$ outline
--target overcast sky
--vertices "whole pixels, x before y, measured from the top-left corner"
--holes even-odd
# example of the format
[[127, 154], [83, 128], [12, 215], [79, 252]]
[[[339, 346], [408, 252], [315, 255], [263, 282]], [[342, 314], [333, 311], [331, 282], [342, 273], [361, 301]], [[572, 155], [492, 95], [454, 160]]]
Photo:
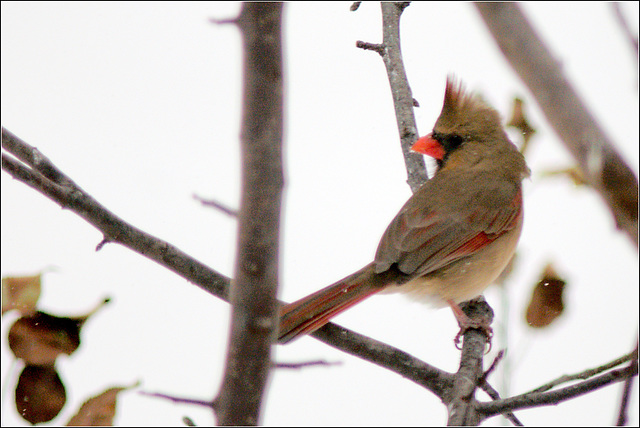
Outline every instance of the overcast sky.
[[[234, 17], [240, 6], [235, 3], [40, 3], [2, 2], [2, 125], [39, 149], [92, 196], [131, 224], [171, 243], [225, 275], [232, 276], [235, 247], [235, 220], [199, 205], [193, 193], [237, 207], [239, 197], [239, 135], [241, 55], [238, 31], [232, 26], [210, 25], [207, 19]], [[534, 174], [525, 184], [525, 224], [515, 269], [505, 295], [492, 286], [485, 295], [496, 312], [496, 337], [488, 362], [500, 348], [508, 347], [510, 394], [520, 394], [559, 376], [598, 366], [630, 351], [636, 342], [638, 313], [638, 262], [636, 248], [616, 229], [612, 217], [598, 195], [563, 178], [541, 179], [543, 170], [571, 166], [572, 161], [526, 89], [499, 52], [472, 4], [415, 2], [402, 17], [403, 54], [414, 97], [421, 103], [415, 115], [421, 135], [429, 132], [440, 111], [446, 75], [454, 73], [507, 118], [513, 97], [524, 97], [532, 124], [539, 130], [526, 159]], [[290, 302], [338, 280], [370, 262], [385, 227], [409, 196], [386, 73], [378, 54], [355, 49], [355, 40], [381, 41], [380, 9], [377, 3], [364, 3], [357, 12], [349, 12], [349, 2], [298, 2], [285, 7], [286, 113], [286, 185], [284, 201], [280, 298]], [[71, 357], [58, 359], [58, 369], [67, 388], [68, 402], [56, 422], [63, 425], [85, 400], [108, 387], [142, 381], [142, 390], [202, 399], [214, 397], [222, 379], [229, 306], [143, 257], [113, 243], [95, 252], [102, 235], [81, 219], [2, 172], [2, 275], [32, 274], [47, 268], [40, 308], [56, 315], [78, 315], [108, 295], [114, 302], [90, 320], [83, 330], [82, 347]], [[295, 362], [322, 359], [343, 364], [273, 374], [261, 421], [268, 425], [442, 425], [447, 411], [434, 395], [397, 375], [337, 351], [313, 339], [305, 338], [275, 350], [276, 361]], [[521, 5], [582, 97], [638, 176], [638, 63], [606, 3], [539, 3]], [[455, 372], [460, 355], [451, 342], [458, 328], [449, 310], [435, 311], [397, 296], [376, 296], [339, 316], [337, 323], [390, 344], [440, 368]], [[616, 385], [560, 405], [517, 413], [527, 425], [608, 425], [614, 422], [622, 386]], [[186, 414], [201, 426], [214, 422], [208, 410], [140, 396], [134, 391], [120, 394], [117, 425], [179, 425]], [[566, 279], [565, 312], [548, 330], [531, 331], [522, 316], [541, 269], [551, 260]], [[2, 320], [2, 425], [24, 424], [13, 408], [13, 389], [21, 367], [14, 364], [4, 341], [15, 314]], [[637, 34], [638, 2], [621, 5]], [[630, 424], [639, 424], [636, 385]], [[508, 324], [508, 339], [499, 329]]]

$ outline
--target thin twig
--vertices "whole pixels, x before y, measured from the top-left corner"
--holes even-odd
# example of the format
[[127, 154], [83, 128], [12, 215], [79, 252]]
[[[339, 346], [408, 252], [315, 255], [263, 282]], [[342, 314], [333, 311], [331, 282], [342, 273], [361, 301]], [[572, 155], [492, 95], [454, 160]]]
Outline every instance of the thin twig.
[[231, 217], [238, 217], [238, 210], [229, 207], [215, 200], [211, 199], [206, 199], [199, 196], [193, 193], [192, 197], [202, 203], [202, 205], [212, 207]]
[[319, 366], [326, 366], [324, 367], [342, 365], [342, 362], [338, 361], [334, 362], [330, 362], [322, 360], [315, 360], [317, 361], [312, 361], [297, 363], [273, 363], [273, 368], [280, 369], [296, 369], [296, 370], [308, 367]]
[[236, 25], [238, 22], [238, 18], [229, 18], [221, 19], [213, 18], [209, 18], [209, 22], [212, 24], [219, 25], [227, 25], [232, 24]]
[[478, 404], [477, 411], [484, 414], [485, 417], [494, 416], [507, 410], [515, 411], [514, 410], [551, 405], [556, 405], [564, 401], [583, 395], [590, 393], [596, 390], [614, 383], [623, 381], [628, 378], [633, 376], [637, 376], [637, 366], [634, 368], [626, 368], [617, 370], [613, 370], [596, 377], [574, 385], [557, 390], [540, 393], [528, 393], [501, 400]]
[[480, 380], [481, 383], [485, 383], [487, 380], [489, 376], [495, 369], [504, 356], [505, 353], [504, 350], [500, 350], [494, 359], [492, 363], [488, 369], [484, 372]]
[[631, 361], [638, 357], [635, 350], [630, 353], [598, 367], [590, 369], [577, 373], [569, 375], [564, 375], [529, 392], [530, 393], [539, 393], [547, 391], [563, 383], [566, 383], [577, 380], [583, 380], [588, 379], [596, 375], [604, 372], [622, 364], [628, 361]]
[[[501, 400], [501, 397], [497, 390], [496, 390], [490, 385], [485, 381], [481, 383], [480, 382], [479, 386], [493, 401]], [[511, 422], [516, 426], [523, 426], [523, 424], [515, 415], [515, 414], [510, 411], [505, 411], [501, 415]]]
[[365, 50], [370, 50], [375, 52], [382, 56], [384, 56], [384, 52], [385, 52], [383, 44], [380, 44], [365, 42], [359, 40], [357, 41], [356, 42], [356, 47]]
[[[500, 394], [488, 383], [488, 379], [489, 375], [493, 372], [499, 363], [503, 358], [505, 354], [505, 350], [500, 350], [489, 368], [483, 373], [482, 377], [478, 380], [479, 387], [489, 395], [494, 401], [501, 399]], [[503, 416], [517, 426], [522, 426], [522, 423], [512, 412], [508, 411], [502, 414]]]
[[631, 45], [632, 50], [635, 56], [636, 62], [638, 59], [638, 38], [633, 33], [629, 25], [622, 12], [621, 6], [619, 2], [612, 2], [609, 4], [612, 9], [615, 17], [618, 22], [627, 42]]
[[166, 399], [171, 401], [175, 403], [196, 405], [210, 408], [214, 407], [214, 403], [210, 401], [194, 399], [177, 397], [166, 394], [160, 393], [152, 393], [143, 391], [139, 391], [139, 394], [151, 397], [158, 398]]
[[[628, 415], [627, 416], [629, 403], [631, 402], [630, 397], [632, 390], [632, 384], [635, 379], [630, 377], [624, 383], [617, 421], [616, 426], [623, 426], [627, 425]], [[638, 342], [636, 342], [636, 346], [632, 354], [635, 354], [632, 358], [629, 366], [629, 370], [638, 372]]]

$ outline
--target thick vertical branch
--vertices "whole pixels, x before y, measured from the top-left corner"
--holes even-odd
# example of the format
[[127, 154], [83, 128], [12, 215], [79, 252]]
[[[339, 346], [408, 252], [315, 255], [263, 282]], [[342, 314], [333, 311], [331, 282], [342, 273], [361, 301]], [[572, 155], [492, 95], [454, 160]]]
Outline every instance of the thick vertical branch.
[[[483, 357], [487, 338], [484, 332], [473, 329], [465, 331], [459, 369], [454, 376], [454, 381], [452, 386], [447, 392], [444, 400], [447, 405], [448, 413], [447, 425], [452, 426], [478, 426], [482, 419], [482, 415], [479, 415], [476, 408], [478, 403], [474, 396], [483, 374]], [[468, 316], [475, 319], [484, 318], [489, 322], [493, 321], [493, 311], [482, 296], [461, 304], [462, 308]]]
[[271, 363], [270, 352], [277, 328], [277, 302], [279, 226], [283, 180], [281, 144], [283, 131], [283, 89], [281, 39], [282, 3], [245, 3], [237, 22], [243, 37], [244, 59], [244, 85], [241, 139], [242, 171], [242, 193], [239, 216], [238, 247], [234, 280], [231, 288], [232, 320], [223, 385], [215, 405], [219, 425], [256, 425], [259, 420], [259, 413]]
[[637, 247], [638, 243], [638, 181], [634, 174], [615, 149], [611, 141], [599, 126], [562, 72], [560, 65], [538, 36], [522, 12], [519, 5], [510, 3], [475, 3], [477, 8], [505, 57], [533, 94], [548, 121], [573, 155], [591, 186], [595, 188], [608, 204], [616, 220], [619, 229], [624, 230]]

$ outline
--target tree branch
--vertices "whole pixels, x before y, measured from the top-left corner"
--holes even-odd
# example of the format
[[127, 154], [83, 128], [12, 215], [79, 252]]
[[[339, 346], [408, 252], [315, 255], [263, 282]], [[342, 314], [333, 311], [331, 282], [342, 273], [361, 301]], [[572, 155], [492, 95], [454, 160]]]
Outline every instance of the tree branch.
[[539, 393], [548, 391], [561, 384], [571, 382], [577, 380], [585, 380], [598, 374], [602, 373], [628, 361], [637, 360], [637, 351], [635, 350], [628, 354], [595, 368], [586, 370], [582, 372], [570, 375], [564, 375], [533, 390], [529, 393]]
[[224, 204], [213, 199], [206, 199], [194, 194], [193, 198], [199, 201], [204, 206], [212, 207], [229, 216], [236, 218], [238, 215], [238, 210], [231, 208]]
[[2, 127], [2, 147], [25, 163], [19, 162], [2, 152], [2, 169], [55, 202], [65, 209], [71, 210], [101, 232], [107, 242], [116, 242], [156, 262], [198, 286], [209, 293], [224, 300], [228, 300], [228, 278], [214, 271], [207, 266], [167, 242], [148, 234], [124, 221], [103, 206], [63, 173], [42, 153], [19, 138], [6, 129]]
[[446, 390], [450, 388], [453, 382], [453, 375], [426, 363], [401, 350], [376, 340], [344, 328], [334, 323], [328, 323], [309, 335], [332, 347], [392, 371], [431, 391], [442, 400]]
[[[447, 405], [448, 413], [447, 425], [452, 426], [476, 426], [481, 422], [481, 418], [476, 409], [478, 403], [475, 397], [475, 391], [481, 383], [486, 383], [483, 370], [483, 358], [487, 341], [487, 337], [484, 332], [476, 329], [470, 329], [465, 332], [458, 372], [454, 376], [454, 382], [451, 389], [446, 392], [444, 401]], [[493, 320], [493, 311], [482, 296], [462, 304], [461, 308], [472, 319], [485, 318], [490, 324]]]
[[535, 32], [518, 5], [511, 3], [476, 3], [476, 7], [493, 36], [505, 57], [533, 94], [548, 121], [577, 161], [590, 185], [597, 190], [609, 206], [616, 220], [617, 225], [638, 247], [638, 181], [634, 174], [618, 153], [608, 136], [604, 133], [562, 72], [560, 65]]
[[[484, 381], [479, 385], [492, 400], [496, 401], [501, 399], [500, 394], [490, 385]], [[523, 426], [523, 423], [510, 411], [506, 411], [501, 414], [514, 425], [517, 426]]]
[[372, 50], [381, 55], [386, 68], [393, 99], [403, 155], [408, 176], [407, 182], [414, 193], [428, 180], [426, 168], [423, 157], [418, 154], [411, 152], [410, 148], [418, 138], [418, 132], [413, 110], [414, 102], [406, 74], [402, 58], [400, 40], [400, 18], [403, 11], [409, 4], [409, 2], [381, 2], [383, 22], [383, 44], [373, 44], [360, 41], [355, 42], [357, 47], [367, 50]]
[[[616, 425], [619, 426], [626, 426], [628, 419], [628, 414], [629, 406], [631, 402], [630, 397], [631, 397], [633, 382], [634, 378], [630, 377], [625, 381], [622, 393]], [[636, 340], [636, 345], [634, 350], [632, 351], [633, 357], [629, 365], [629, 370], [633, 370], [638, 371], [638, 343]]]
[[636, 62], [638, 59], [638, 39], [633, 33], [629, 25], [622, 12], [621, 8], [620, 3], [616, 2], [609, 3], [609, 4], [624, 36], [626, 40], [629, 44], [631, 48], [631, 50], [635, 56]]
[[238, 237], [238, 253], [236, 258], [235, 279], [231, 284], [231, 325], [224, 378], [215, 409], [220, 425], [257, 425], [271, 365], [271, 347], [278, 329], [278, 320], [276, 295], [278, 282], [281, 201], [284, 177], [282, 162], [283, 108], [282, 44], [281, 39], [282, 3], [243, 3], [237, 23], [243, 37], [244, 67], [243, 113], [241, 135], [242, 175], [242, 194], [239, 214]]
[[515, 410], [541, 406], [546, 405], [556, 405], [562, 402], [591, 392], [613, 383], [623, 381], [633, 376], [637, 376], [638, 370], [636, 365], [622, 369], [614, 370], [586, 381], [567, 387], [558, 390], [541, 393], [528, 393], [498, 401], [477, 404], [477, 411], [487, 417], [502, 413], [506, 410]]

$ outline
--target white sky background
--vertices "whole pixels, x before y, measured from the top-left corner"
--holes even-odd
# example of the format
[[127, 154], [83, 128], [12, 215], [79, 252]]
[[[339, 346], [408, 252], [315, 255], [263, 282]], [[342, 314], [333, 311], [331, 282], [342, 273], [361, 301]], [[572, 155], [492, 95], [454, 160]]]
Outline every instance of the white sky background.
[[[220, 3], [2, 3], [2, 125], [39, 149], [92, 196], [131, 224], [171, 243], [225, 275], [232, 276], [236, 221], [191, 199], [193, 193], [237, 206], [239, 191], [238, 145], [241, 79], [240, 37], [235, 27], [210, 25], [207, 18], [234, 17], [240, 5]], [[497, 336], [487, 363], [501, 347], [509, 347], [511, 392], [516, 395], [562, 375], [597, 366], [630, 351], [636, 340], [638, 312], [638, 262], [636, 248], [617, 230], [607, 209], [595, 192], [560, 178], [540, 180], [540, 171], [573, 164], [527, 91], [501, 55], [473, 7], [465, 3], [412, 3], [401, 19], [403, 54], [414, 97], [421, 103], [415, 114], [421, 135], [429, 132], [440, 111], [446, 75], [452, 71], [507, 117], [514, 96], [525, 97], [532, 124], [539, 130], [527, 158], [534, 177], [525, 183], [525, 226], [519, 249], [520, 258], [508, 290], [509, 340]], [[386, 72], [379, 55], [354, 48], [356, 40], [381, 41], [380, 9], [377, 3], [364, 3], [356, 13], [349, 12], [349, 3], [288, 3], [285, 10], [286, 106], [286, 183], [283, 219], [281, 299], [292, 301], [348, 275], [370, 261], [386, 226], [409, 195]], [[209, 400], [218, 390], [223, 372], [229, 306], [131, 250], [112, 244], [94, 252], [102, 237], [93, 227], [3, 172], [2, 177], [2, 276], [34, 273], [50, 266], [57, 270], [45, 275], [41, 309], [57, 315], [81, 315], [108, 294], [114, 300], [83, 327], [81, 348], [71, 357], [58, 359], [58, 369], [67, 388], [68, 402], [56, 423], [64, 424], [85, 399], [109, 387], [142, 381], [142, 390]], [[397, 375], [337, 351], [313, 339], [305, 338], [275, 350], [276, 361], [297, 362], [319, 359], [343, 362], [340, 366], [274, 372], [261, 421], [267, 425], [442, 425], [447, 411], [434, 395]], [[606, 4], [553, 3], [523, 4], [524, 9], [589, 107], [638, 175], [638, 108], [636, 60]], [[377, 296], [339, 316], [337, 323], [395, 346], [447, 371], [456, 371], [460, 355], [451, 342], [458, 328], [449, 310], [432, 311], [398, 296]], [[619, 384], [561, 405], [517, 412], [526, 425], [597, 425], [614, 423], [621, 390]], [[186, 414], [201, 426], [213, 423], [209, 410], [143, 397], [133, 390], [119, 396], [117, 425], [179, 425]], [[532, 287], [548, 260], [568, 279], [565, 314], [545, 331], [531, 331], [522, 320]], [[15, 315], [2, 320], [2, 425], [25, 424], [14, 411], [13, 390], [20, 368], [14, 367], [4, 339]], [[491, 287], [485, 295], [496, 311], [496, 328], [507, 320], [498, 290]], [[638, 2], [622, 5], [637, 35]], [[635, 384], [630, 424], [638, 424], [638, 394]]]

